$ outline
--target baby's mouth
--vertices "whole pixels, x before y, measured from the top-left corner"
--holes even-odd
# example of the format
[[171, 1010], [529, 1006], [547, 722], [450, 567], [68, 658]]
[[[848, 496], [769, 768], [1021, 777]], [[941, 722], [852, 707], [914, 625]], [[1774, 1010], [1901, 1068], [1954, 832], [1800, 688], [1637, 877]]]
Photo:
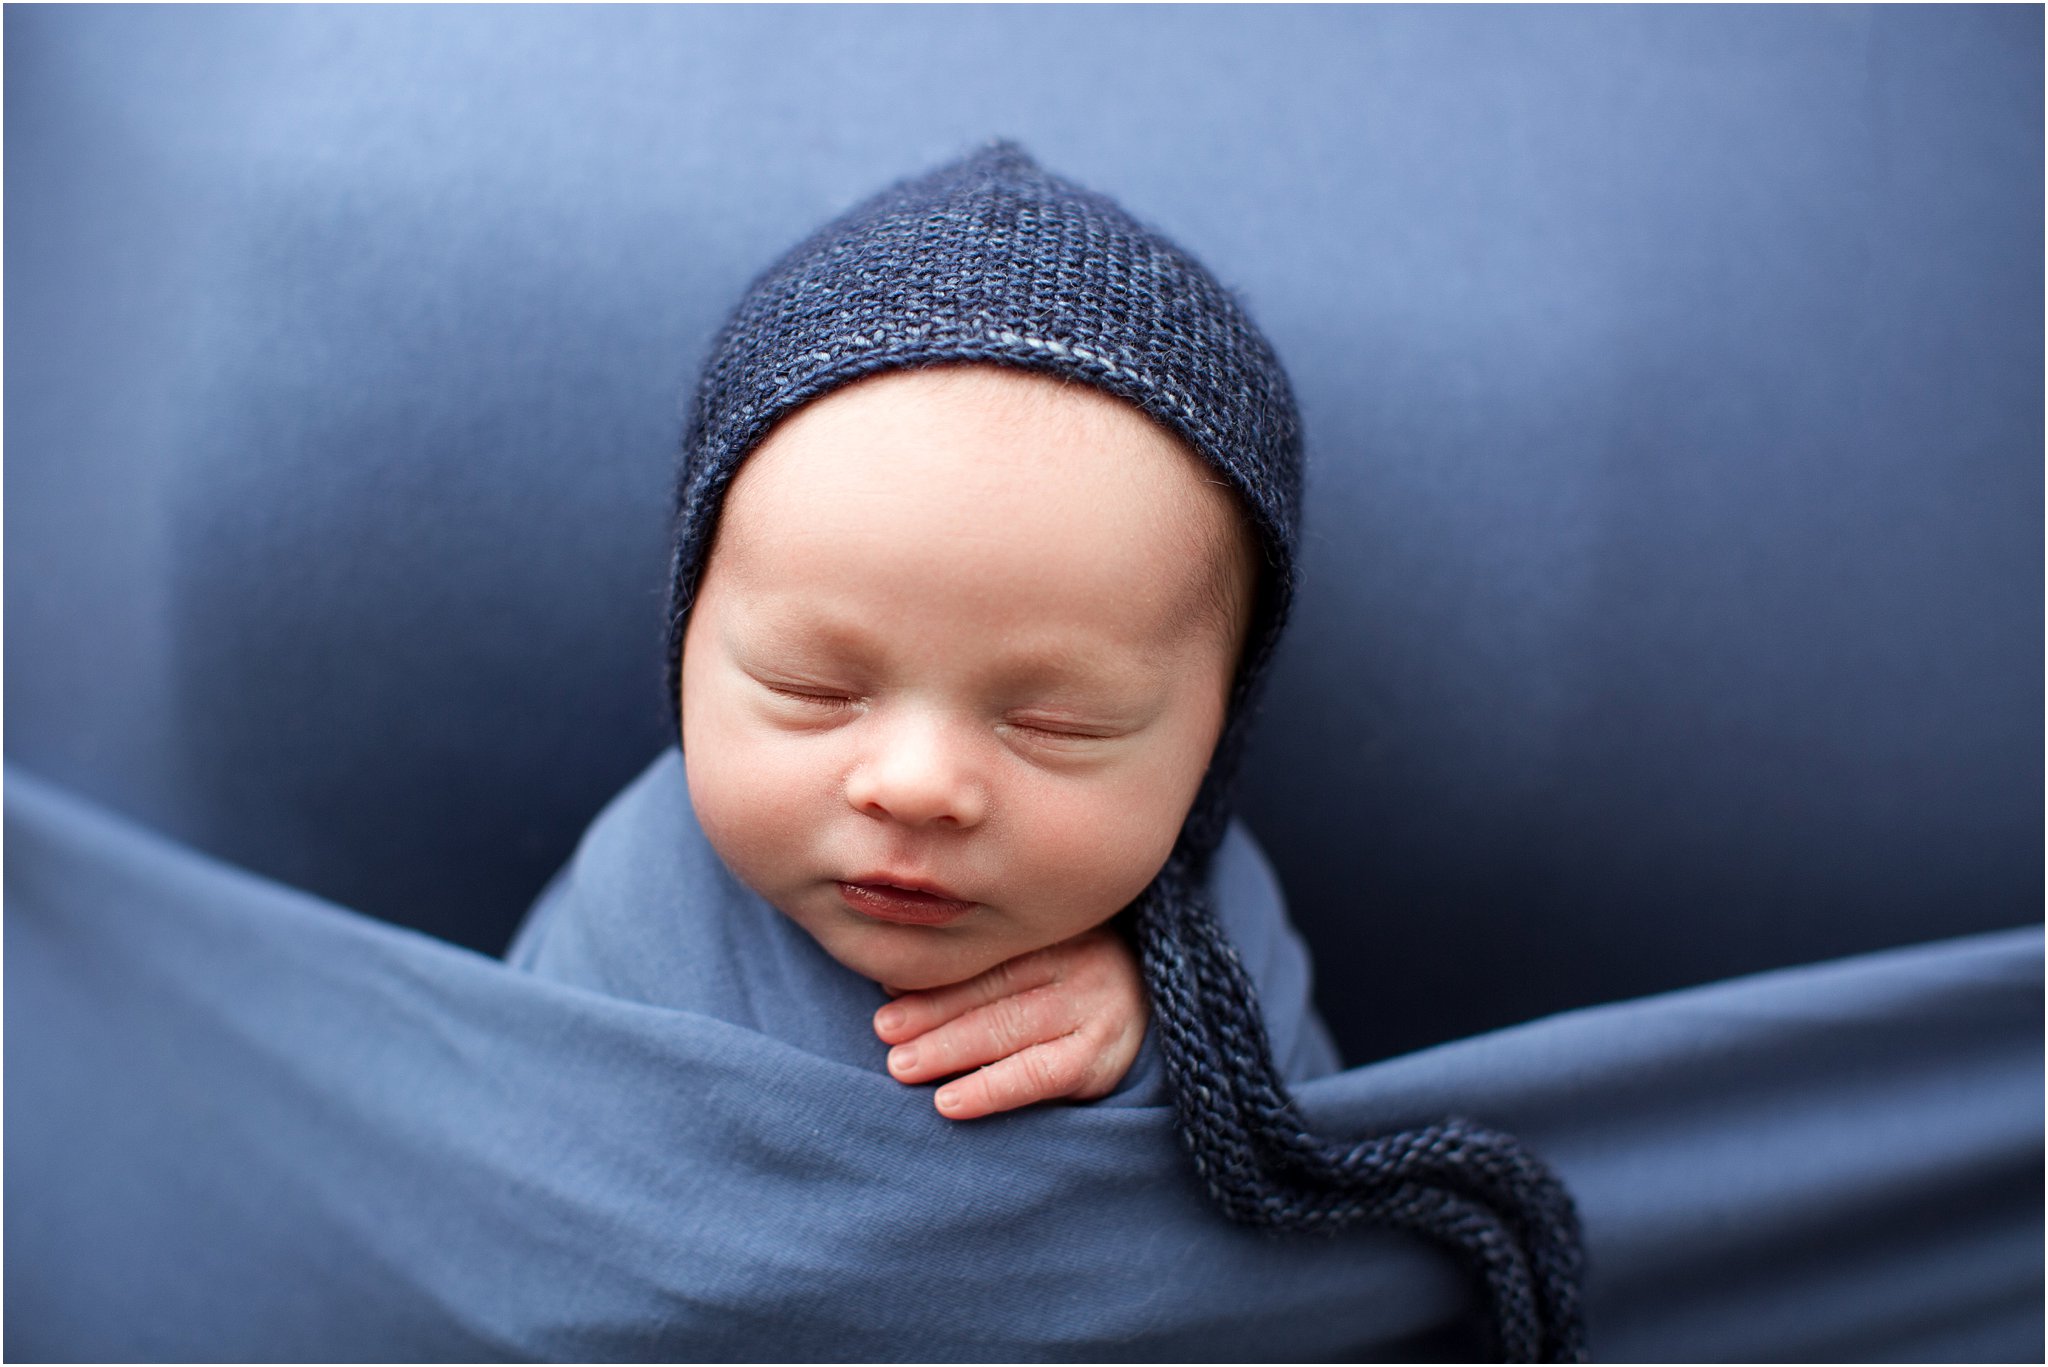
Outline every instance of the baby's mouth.
[[929, 891], [880, 881], [840, 882], [836, 883], [841, 896], [851, 909], [869, 918], [898, 924], [934, 926], [947, 924], [962, 918], [978, 904]]

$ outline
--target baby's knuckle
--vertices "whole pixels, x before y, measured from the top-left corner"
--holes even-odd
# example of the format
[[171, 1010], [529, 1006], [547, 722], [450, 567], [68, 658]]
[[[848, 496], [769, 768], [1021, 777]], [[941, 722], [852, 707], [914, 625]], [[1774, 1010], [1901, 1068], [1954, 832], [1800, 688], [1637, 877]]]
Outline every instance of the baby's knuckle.
[[1122, 1032], [1117, 1021], [1098, 1017], [1087, 1022], [1075, 1032], [1077, 1042], [1084, 1046], [1092, 1056], [1098, 1057], [1114, 1049]]
[[1075, 1000], [1070, 993], [1053, 984], [1048, 984], [1019, 995], [1014, 1001], [1029, 1030], [1035, 1038], [1045, 1038], [1050, 1034], [1066, 1032], [1070, 1017], [1074, 1015]]
[[976, 1075], [986, 1108], [992, 1111], [1010, 1110], [1027, 1104], [1036, 1099], [1029, 1094], [1027, 1084], [1009, 1068], [997, 1064]]
[[1026, 1053], [1017, 1059], [1019, 1071], [1029, 1092], [1036, 1097], [1050, 1097], [1064, 1094], [1073, 1084], [1060, 1067], [1050, 1049], [1038, 1049]]
[[985, 971], [981, 976], [979, 984], [983, 993], [990, 997], [1001, 997], [1009, 994], [1013, 987], [1015, 968], [1012, 961], [1004, 961]]
[[1029, 1041], [1031, 1030], [1026, 1007], [1017, 997], [1005, 997], [991, 1003], [983, 1010], [984, 1023], [992, 1043], [1006, 1053], [1012, 1052]]

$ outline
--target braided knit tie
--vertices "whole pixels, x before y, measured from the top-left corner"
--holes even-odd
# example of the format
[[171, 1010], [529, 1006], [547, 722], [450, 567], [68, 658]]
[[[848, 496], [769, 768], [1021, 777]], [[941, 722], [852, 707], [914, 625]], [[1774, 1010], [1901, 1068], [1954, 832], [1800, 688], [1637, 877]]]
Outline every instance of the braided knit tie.
[[1311, 1134], [1277, 1072], [1252, 987], [1237, 956], [1201, 903], [1185, 863], [1177, 856], [1134, 909], [1136, 933], [1185, 1145], [1210, 1195], [1230, 1219], [1268, 1229], [1334, 1231], [1359, 1224], [1409, 1230], [1452, 1250], [1482, 1278], [1491, 1307], [1495, 1347], [1503, 1361], [1576, 1362], [1585, 1358], [1580, 1288], [1584, 1259], [1577, 1213], [1561, 1180], [1510, 1136], [1458, 1120], [1343, 1143]]

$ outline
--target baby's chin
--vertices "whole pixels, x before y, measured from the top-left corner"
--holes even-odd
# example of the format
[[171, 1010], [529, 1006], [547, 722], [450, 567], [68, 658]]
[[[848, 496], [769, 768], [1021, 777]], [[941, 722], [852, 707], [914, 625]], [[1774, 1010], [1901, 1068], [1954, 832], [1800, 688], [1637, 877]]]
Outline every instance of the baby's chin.
[[988, 944], [980, 937], [962, 933], [965, 928], [868, 925], [835, 926], [824, 932], [798, 922], [830, 957], [853, 972], [886, 987], [904, 991], [930, 990], [966, 981], [1012, 957], [1041, 946], [1027, 945], [1010, 948]]

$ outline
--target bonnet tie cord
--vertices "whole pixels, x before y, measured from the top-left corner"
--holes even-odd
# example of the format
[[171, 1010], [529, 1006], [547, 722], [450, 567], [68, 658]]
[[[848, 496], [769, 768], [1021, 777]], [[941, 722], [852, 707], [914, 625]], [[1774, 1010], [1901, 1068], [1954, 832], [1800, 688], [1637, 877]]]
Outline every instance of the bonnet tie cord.
[[1503, 1209], [1525, 1236], [1545, 1245], [1546, 1261], [1570, 1260], [1574, 1281], [1578, 1274], [1577, 1216], [1569, 1196], [1559, 1179], [1511, 1136], [1457, 1119], [1416, 1129], [1342, 1143], [1323, 1140], [1310, 1133], [1270, 1060], [1270, 1050], [1252, 987], [1233, 948], [1209, 915], [1196, 915], [1185, 926], [1186, 937], [1202, 946], [1196, 958], [1199, 995], [1210, 1002], [1245, 1002], [1247, 1009], [1211, 1016], [1211, 1033], [1223, 1038], [1223, 1058], [1243, 1061], [1225, 1075], [1238, 1110], [1261, 1118], [1253, 1133], [1274, 1157], [1311, 1185], [1336, 1184], [1339, 1190], [1358, 1181], [1412, 1180], [1446, 1186]]
[[1583, 1257], [1577, 1213], [1561, 1180], [1510, 1136], [1458, 1120], [1340, 1143], [1312, 1134], [1279, 1077], [1252, 988], [1233, 950], [1201, 903], [1182, 860], [1176, 856], [1134, 910], [1144, 972], [1158, 1022], [1183, 1142], [1212, 1199], [1235, 1222], [1276, 1230], [1333, 1232], [1359, 1224], [1401, 1228], [1445, 1246], [1480, 1274], [1485, 1285], [1497, 1352], [1507, 1361], [1581, 1361], [1585, 1352], [1580, 1287]]

